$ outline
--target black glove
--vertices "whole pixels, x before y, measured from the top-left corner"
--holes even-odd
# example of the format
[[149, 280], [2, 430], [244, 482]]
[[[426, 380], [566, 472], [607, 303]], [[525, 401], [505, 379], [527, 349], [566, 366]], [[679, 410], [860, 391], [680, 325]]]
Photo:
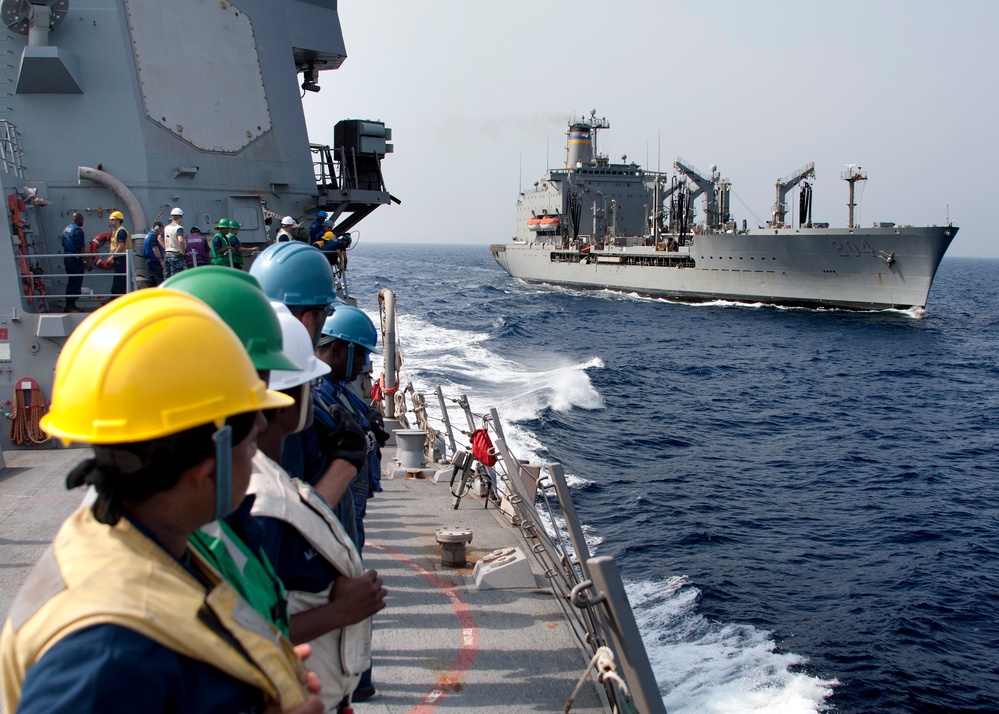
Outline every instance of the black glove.
[[384, 420], [382, 414], [376, 410], [372, 410], [365, 416], [370, 423], [370, 427], [378, 442], [379, 447], [384, 446], [390, 437], [389, 433], [384, 430]]
[[329, 412], [336, 425], [326, 433], [322, 440], [324, 454], [332, 460], [338, 458], [346, 460], [359, 470], [363, 467], [367, 454], [367, 442], [364, 432], [357, 419], [342, 407], [330, 406]]

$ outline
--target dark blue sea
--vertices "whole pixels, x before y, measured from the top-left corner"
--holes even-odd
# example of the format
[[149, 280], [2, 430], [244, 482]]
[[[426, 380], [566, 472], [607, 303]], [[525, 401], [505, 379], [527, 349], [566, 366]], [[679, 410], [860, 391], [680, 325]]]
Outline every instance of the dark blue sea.
[[375, 292], [387, 286], [397, 293], [407, 377], [428, 393], [439, 383], [448, 395], [467, 393], [478, 414], [497, 406], [514, 449], [524, 458], [561, 463], [571, 477], [577, 509], [596, 552], [614, 556], [621, 567], [669, 712], [999, 712], [999, 260], [944, 259], [923, 313], [785, 309], [729, 304], [678, 304], [607, 291], [588, 292], [533, 285], [508, 277], [493, 261], [486, 246], [361, 244], [350, 254], [351, 287], [364, 309], [376, 312]]

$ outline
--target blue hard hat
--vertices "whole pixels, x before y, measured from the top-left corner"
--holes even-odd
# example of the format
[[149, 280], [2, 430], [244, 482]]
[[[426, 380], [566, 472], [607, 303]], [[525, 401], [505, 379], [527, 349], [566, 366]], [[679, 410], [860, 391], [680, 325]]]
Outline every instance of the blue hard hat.
[[297, 241], [273, 243], [255, 259], [249, 271], [259, 282], [264, 291], [270, 299], [291, 306], [327, 306], [336, 299], [333, 283], [333, 274], [329, 262], [318, 249]]
[[359, 308], [349, 305], [337, 305], [334, 313], [326, 319], [322, 329], [322, 335], [328, 338], [338, 339], [358, 345], [376, 354], [381, 354], [377, 347], [377, 331], [371, 319]]
[[318, 210], [316, 213], [317, 219], [324, 219], [327, 217], [327, 213], [323, 210]]

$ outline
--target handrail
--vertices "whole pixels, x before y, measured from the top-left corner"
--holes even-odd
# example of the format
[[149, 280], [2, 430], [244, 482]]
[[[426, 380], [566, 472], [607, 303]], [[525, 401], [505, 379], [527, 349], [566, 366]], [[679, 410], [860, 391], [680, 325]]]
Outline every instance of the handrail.
[[[473, 414], [466, 396], [445, 400], [441, 387], [435, 390], [440, 405], [453, 461], [463, 451], [471, 452], [471, 447], [456, 446], [446, 400], [456, 404], [464, 414], [469, 431], [456, 430], [470, 439], [479, 418], [493, 434], [493, 454], [498, 458], [494, 468], [478, 463], [495, 485], [501, 481], [502, 510], [522, 532], [531, 554], [548, 580], [576, 636], [595, 662], [609, 649], [618, 667], [617, 675], [599, 677], [614, 712], [639, 711], [645, 714], [666, 714], [665, 706], [626, 593], [614, 560], [607, 556], [591, 557], [561, 465], [556, 463], [547, 465], [547, 476], [536, 477], [532, 470], [540, 472], [540, 466], [529, 467], [515, 456], [507, 444], [497, 409], [491, 408], [487, 416]], [[413, 401], [424, 409], [425, 399], [409, 384], [405, 391], [413, 392]], [[551, 534], [545, 527], [538, 505], [543, 508], [551, 525]], [[567, 543], [559, 525], [559, 514], [564, 522], [571, 548]]]
[[[87, 252], [77, 253], [33, 253], [26, 255], [15, 253], [15, 262], [42, 259], [82, 258], [90, 260], [109, 257], [114, 254], [96, 254]], [[93, 292], [80, 295], [50, 292], [46, 291], [45, 295], [25, 295], [23, 282], [19, 282], [19, 288], [22, 298], [34, 300], [46, 298], [59, 298], [76, 297], [83, 299], [113, 297], [112, 292], [102, 293]], [[136, 291], [135, 266], [135, 255], [133, 250], [129, 249], [120, 255], [126, 258], [125, 276], [126, 280], [126, 293]], [[32, 279], [50, 283], [52, 279], [65, 279], [81, 275], [77, 273], [71, 274], [63, 272], [47, 272], [39, 274], [19, 274], [15, 277], [20, 281]], [[113, 278], [115, 273], [110, 270], [106, 272], [98, 272], [96, 276]]]

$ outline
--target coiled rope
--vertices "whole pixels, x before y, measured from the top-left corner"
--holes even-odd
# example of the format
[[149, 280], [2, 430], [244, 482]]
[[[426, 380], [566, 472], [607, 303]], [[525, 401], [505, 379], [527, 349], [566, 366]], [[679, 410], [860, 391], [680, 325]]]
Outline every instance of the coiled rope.
[[49, 438], [42, 430], [39, 423], [41, 418], [47, 410], [48, 404], [45, 400], [40, 388], [35, 380], [30, 378], [19, 380], [16, 385], [14, 395], [14, 401], [9, 432], [11, 443], [17, 445], [32, 445], [44, 443]]

